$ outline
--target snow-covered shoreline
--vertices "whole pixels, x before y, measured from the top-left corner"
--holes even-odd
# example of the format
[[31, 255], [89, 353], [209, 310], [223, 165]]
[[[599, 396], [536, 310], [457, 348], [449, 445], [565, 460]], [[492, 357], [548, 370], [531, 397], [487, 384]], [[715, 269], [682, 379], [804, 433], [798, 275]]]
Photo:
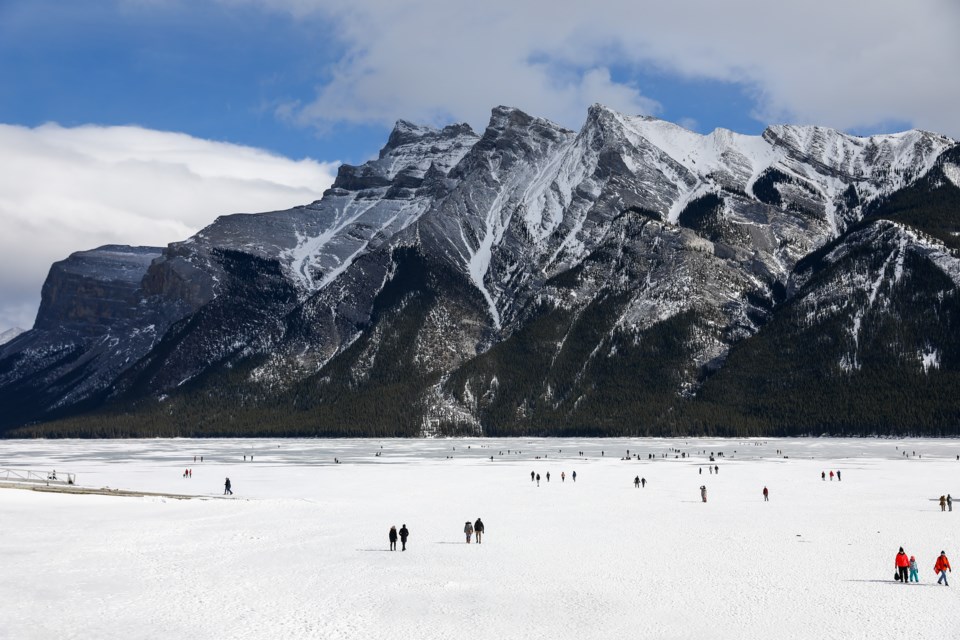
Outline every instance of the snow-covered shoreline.
[[[460, 440], [248, 440], [0, 441], [0, 467], [75, 472], [78, 485], [208, 496], [200, 500], [47, 494], [0, 489], [0, 561], [0, 638], [400, 638], [774, 638], [931, 638], [949, 635], [960, 621], [954, 588], [937, 587], [931, 567], [940, 549], [960, 559], [960, 513], [941, 513], [935, 498], [947, 492], [960, 496], [960, 439], [813, 439], [725, 440], [713, 439], [466, 439]], [[921, 584], [906, 586], [893, 582], [893, 558], [900, 545], [919, 560]], [[487, 531], [482, 545], [463, 544], [462, 522], [483, 517]], [[407, 552], [388, 552], [387, 530], [405, 523], [411, 531]], [[821, 471], [842, 470], [842, 481], [821, 480]], [[222, 498], [224, 477], [231, 477], [235, 496]], [[707, 471], [707, 455], [715, 455], [716, 475]], [[709, 502], [700, 502], [699, 486], [707, 485]], [[646, 478], [646, 488], [634, 489], [635, 476]], [[624, 460], [627, 448], [642, 459]], [[530, 471], [542, 474], [539, 488]]]

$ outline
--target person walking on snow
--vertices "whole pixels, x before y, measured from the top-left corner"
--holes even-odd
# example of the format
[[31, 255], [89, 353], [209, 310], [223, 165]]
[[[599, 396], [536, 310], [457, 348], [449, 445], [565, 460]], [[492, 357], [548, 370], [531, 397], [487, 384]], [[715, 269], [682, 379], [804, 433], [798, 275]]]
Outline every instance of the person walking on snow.
[[765, 501], [769, 501], [769, 495], [768, 488], [764, 486], [762, 493], [764, 500]]
[[550, 480], [550, 471], [546, 472], [546, 479], [549, 483]]
[[540, 479], [540, 474], [536, 474], [536, 482], [538, 487], [539, 487]]
[[471, 541], [471, 538], [474, 531], [473, 525], [469, 521], [465, 521], [464, 531], [466, 538], [466, 542], [468, 545]]
[[572, 479], [575, 483], [576, 481], [577, 475], [576, 471], [573, 471], [572, 474]]
[[948, 510], [948, 511], [952, 512], [952, 498], [950, 494], [947, 494], [946, 498], [946, 502]]
[[636, 476], [634, 482], [635, 488], [639, 488], [640, 484], [640, 480], [639, 476]]
[[942, 512], [946, 512], [946, 499], [944, 495], [941, 495], [939, 501], [940, 507]]
[[479, 545], [482, 541], [482, 535], [485, 529], [484, 524], [479, 517], [474, 524], [474, 530], [476, 537], [476, 541]]
[[895, 558], [895, 566], [898, 573], [898, 580], [905, 584], [908, 582], [908, 578], [909, 558], [901, 546]]
[[398, 535], [395, 525], [391, 526], [389, 531], [388, 536], [391, 551], [396, 551], [396, 546]]
[[934, 567], [934, 572], [940, 574], [937, 584], [943, 583], [945, 586], [949, 586], [946, 573], [948, 571], [953, 572], [944, 551], [941, 551], [940, 556], [938, 557]]
[[918, 569], [916, 561], [914, 556], [910, 556], [909, 563], [909, 582], [919, 582], [918, 575]]
[[409, 535], [409, 532], [404, 523], [399, 531], [399, 533], [402, 549], [400, 550], [405, 551], [405, 547], [407, 539]]
[[834, 471], [831, 470], [829, 473], [830, 481], [833, 481], [834, 477]]
[[535, 474], [534, 471], [531, 471], [530, 477], [531, 475], [531, 481], [534, 481], [535, 477], [534, 478]]
[[224, 485], [225, 489], [224, 491], [224, 495], [231, 495], [233, 494], [232, 490], [231, 486], [232, 487], [230, 479], [228, 477], [225, 479], [225, 483]]
[[700, 487], [701, 499], [702, 497], [702, 502], [706, 503], [707, 501], [707, 490], [704, 484]]
[[645, 488], [646, 481], [645, 478], [641, 478], [640, 482], [642, 487]]
[[564, 473], [562, 470], [561, 475], [562, 482], [565, 482], [565, 471]]

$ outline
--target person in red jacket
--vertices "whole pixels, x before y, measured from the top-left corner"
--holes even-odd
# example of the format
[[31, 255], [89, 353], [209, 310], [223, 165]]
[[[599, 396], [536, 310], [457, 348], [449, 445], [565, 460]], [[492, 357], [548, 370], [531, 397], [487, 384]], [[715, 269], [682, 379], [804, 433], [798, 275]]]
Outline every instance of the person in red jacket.
[[934, 568], [934, 572], [940, 574], [940, 578], [937, 580], [939, 585], [942, 581], [945, 586], [949, 586], [946, 573], [948, 571], [952, 572], [948, 558], [946, 556], [944, 551], [941, 551], [940, 555], [937, 559]]
[[907, 584], [908, 580], [909, 558], [901, 546], [895, 558], [895, 566], [898, 572], [899, 579], [903, 584]]

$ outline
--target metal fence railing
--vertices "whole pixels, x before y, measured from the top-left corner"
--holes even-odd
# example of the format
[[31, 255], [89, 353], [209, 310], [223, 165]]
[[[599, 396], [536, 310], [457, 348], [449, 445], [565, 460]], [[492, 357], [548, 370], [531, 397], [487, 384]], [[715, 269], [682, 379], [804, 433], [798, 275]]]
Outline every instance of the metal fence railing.
[[75, 474], [66, 472], [57, 472], [56, 470], [46, 471], [38, 471], [15, 469], [0, 468], [0, 481], [19, 483], [35, 483], [52, 484], [73, 485], [77, 482]]

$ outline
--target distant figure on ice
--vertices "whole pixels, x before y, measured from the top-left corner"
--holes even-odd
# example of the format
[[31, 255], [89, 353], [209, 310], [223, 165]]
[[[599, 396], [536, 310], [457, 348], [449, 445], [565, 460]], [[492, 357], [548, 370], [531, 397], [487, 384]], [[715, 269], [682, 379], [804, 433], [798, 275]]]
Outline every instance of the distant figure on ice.
[[[565, 472], [563, 471], [562, 470], [561, 475], [562, 482], [565, 482]], [[478, 541], [479, 543], [479, 540]]]
[[953, 572], [944, 551], [941, 552], [934, 566], [934, 572], [940, 574], [937, 584], [943, 583], [945, 586], [949, 586], [946, 573], [948, 571]]
[[577, 475], [576, 471], [573, 471], [572, 474], [572, 479], [575, 483], [576, 481]]
[[718, 465], [715, 465], [714, 468], [714, 473], [717, 474], [719, 473], [719, 469]]
[[946, 502], [948, 510], [948, 511], [952, 512], [952, 498], [950, 494], [947, 494], [946, 498]]
[[836, 473], [837, 477], [837, 480], [840, 481], [841, 479], [841, 471], [839, 470], [838, 469]]
[[531, 475], [531, 481], [534, 481], [535, 479], [535, 475], [534, 471], [531, 471], [530, 477]]
[[908, 582], [909, 558], [901, 546], [895, 558], [895, 565], [897, 572], [897, 579], [905, 584]]
[[539, 488], [540, 478], [540, 474], [536, 474], [536, 483]]
[[764, 500], [765, 501], [769, 501], [769, 495], [768, 488], [764, 486], [762, 493]]
[[550, 471], [546, 472], [546, 479], [549, 483], [550, 480]]
[[824, 480], [825, 482], [826, 476], [825, 472], [821, 472], [822, 480]]
[[833, 481], [834, 477], [834, 472], [832, 469], [829, 473], [830, 481]]
[[472, 523], [466, 520], [464, 528], [464, 533], [466, 537], [466, 542], [468, 545], [471, 541], [471, 539], [474, 529]]
[[636, 476], [634, 482], [635, 488], [639, 488], [640, 486], [640, 480], [639, 476]]
[[399, 531], [399, 533], [402, 549], [400, 550], [405, 551], [405, 547], [407, 539], [409, 535], [409, 532], [404, 523]]
[[919, 582], [918, 573], [918, 569], [916, 561], [914, 556], [910, 556], [909, 563], [909, 582]]
[[474, 524], [474, 530], [476, 537], [476, 541], [479, 545], [482, 541], [482, 536], [485, 529], [484, 524], [479, 517]]
[[702, 501], [702, 502], [706, 503], [707, 501], [707, 490], [705, 486], [706, 485], [701, 485], [700, 490]]
[[941, 495], [939, 501], [940, 507], [942, 512], [946, 512], [946, 497], [943, 495]]
[[228, 476], [225, 480], [224, 488], [225, 487], [224, 495], [233, 495], [231, 482]]
[[389, 531], [388, 536], [390, 544], [390, 550], [395, 552], [398, 535], [395, 525], [391, 526]]
[[645, 478], [641, 478], [641, 485], [644, 489], [645, 487], [646, 482]]
[[699, 467], [699, 474], [702, 475], [702, 467]]

